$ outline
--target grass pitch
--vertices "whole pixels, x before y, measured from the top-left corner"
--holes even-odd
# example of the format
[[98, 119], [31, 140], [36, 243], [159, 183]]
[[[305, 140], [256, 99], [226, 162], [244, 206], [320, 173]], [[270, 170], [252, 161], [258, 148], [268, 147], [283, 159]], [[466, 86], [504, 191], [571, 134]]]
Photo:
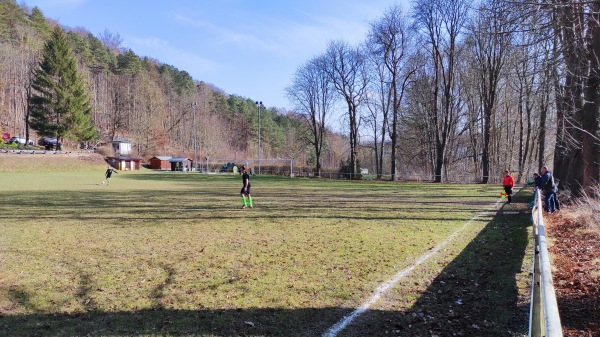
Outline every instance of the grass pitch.
[[[118, 172], [109, 185], [102, 185], [103, 168], [70, 172], [24, 172], [0, 173], [4, 201], [0, 205], [0, 336], [318, 336], [368, 298], [379, 285], [444, 241], [447, 237], [473, 220], [446, 248], [396, 286], [365, 317], [342, 332], [344, 336], [403, 334], [408, 332], [398, 324], [414, 316], [415, 335], [432, 331], [427, 325], [427, 311], [418, 306], [450, 265], [460, 260], [477, 269], [482, 265], [464, 254], [495, 242], [497, 250], [515, 250], [508, 262], [508, 274], [497, 276], [506, 282], [488, 297], [512, 301], [510, 306], [487, 314], [498, 321], [477, 328], [492, 331], [521, 331], [526, 322], [514, 323], [511, 311], [518, 308], [519, 289], [526, 281], [527, 221], [512, 225], [514, 243], [505, 239], [505, 221], [520, 212], [508, 212], [504, 220], [498, 220], [498, 186], [312, 180], [257, 176], [251, 178], [254, 209], [241, 209], [241, 177], [151, 172]], [[473, 277], [466, 268], [460, 267], [465, 278]], [[491, 237], [481, 239], [486, 230]]]

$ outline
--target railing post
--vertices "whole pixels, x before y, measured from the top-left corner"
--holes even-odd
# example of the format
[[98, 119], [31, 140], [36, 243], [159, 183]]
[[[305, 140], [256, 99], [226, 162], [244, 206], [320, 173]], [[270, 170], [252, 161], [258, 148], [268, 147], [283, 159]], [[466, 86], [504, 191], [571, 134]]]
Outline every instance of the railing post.
[[[534, 250], [532, 272], [532, 281], [531, 304], [530, 308], [529, 337], [543, 337], [543, 318], [541, 293], [540, 284], [541, 286], [541, 281], [539, 265], [539, 252], [537, 242], [538, 242], [536, 226], [533, 226]], [[535, 206], [534, 211], [535, 213]]]
[[536, 202], [532, 211], [534, 232], [534, 255], [533, 278], [530, 317], [530, 327], [529, 336], [536, 337], [540, 336], [551, 337], [562, 337], [563, 335], [555, 292], [552, 279], [549, 254], [547, 246], [540, 191], [536, 189], [535, 196]]

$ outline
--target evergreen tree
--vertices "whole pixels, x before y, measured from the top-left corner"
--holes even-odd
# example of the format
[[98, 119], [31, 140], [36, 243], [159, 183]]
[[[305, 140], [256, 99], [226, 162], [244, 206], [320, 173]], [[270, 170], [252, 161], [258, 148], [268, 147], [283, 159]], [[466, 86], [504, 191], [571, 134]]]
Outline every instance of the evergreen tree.
[[67, 138], [79, 141], [85, 141], [97, 138], [97, 132], [95, 126], [91, 121], [90, 116], [91, 108], [89, 98], [82, 78], [77, 71], [77, 64], [66, 34], [58, 25], [54, 30], [49, 41], [45, 45], [42, 61], [35, 73], [32, 86], [34, 91], [30, 99], [30, 105], [31, 127], [41, 135], [53, 136], [60, 140]]
[[47, 21], [43, 14], [38, 7], [34, 7], [31, 12], [30, 19], [31, 25], [40, 36], [43, 40], [47, 40], [50, 37], [52, 30], [49, 26]]
[[71, 31], [67, 33], [67, 39], [72, 51], [80, 60], [84, 60], [84, 62], [88, 63], [92, 56], [91, 55], [89, 41], [76, 32]]
[[135, 74], [139, 73], [142, 69], [142, 60], [130, 49], [119, 55], [118, 54], [117, 59], [119, 73], [124, 74]]
[[89, 42], [90, 53], [90, 57], [88, 60], [89, 67], [100, 71], [105, 72], [116, 69], [117, 59], [116, 61], [116, 56], [112, 54], [108, 48], [103, 45], [101, 41], [90, 33], [87, 38]]
[[18, 30], [22, 27], [26, 25], [27, 18], [24, 12], [17, 4], [15, 0], [0, 0], [0, 43], [10, 43], [17, 44], [21, 42], [19, 37]]

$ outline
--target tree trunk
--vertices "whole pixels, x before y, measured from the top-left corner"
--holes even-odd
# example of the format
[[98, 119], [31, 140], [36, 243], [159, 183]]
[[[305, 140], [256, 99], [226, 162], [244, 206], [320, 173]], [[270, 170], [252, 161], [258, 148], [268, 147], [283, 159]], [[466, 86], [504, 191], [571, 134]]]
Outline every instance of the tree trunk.
[[398, 178], [397, 175], [397, 130], [399, 109], [399, 105], [397, 91], [397, 87], [395, 81], [395, 73], [393, 77], [394, 81], [391, 88], [393, 96], [392, 107], [393, 108], [391, 141], [391, 176], [392, 174], [391, 180], [396, 182]]
[[582, 115], [582, 122], [583, 130], [581, 131], [582, 137], [582, 153], [583, 175], [581, 184], [584, 192], [594, 197], [594, 189], [600, 181], [600, 141], [598, 138], [598, 133], [599, 129], [598, 120], [600, 104], [600, 96], [598, 93], [598, 78], [592, 74], [588, 80], [586, 91], [586, 103], [583, 108]]
[[492, 116], [490, 109], [484, 109], [484, 120], [483, 145], [481, 163], [482, 161], [482, 183], [486, 185], [489, 181], [490, 173], [490, 155], [489, 157], [490, 149], [491, 120]]

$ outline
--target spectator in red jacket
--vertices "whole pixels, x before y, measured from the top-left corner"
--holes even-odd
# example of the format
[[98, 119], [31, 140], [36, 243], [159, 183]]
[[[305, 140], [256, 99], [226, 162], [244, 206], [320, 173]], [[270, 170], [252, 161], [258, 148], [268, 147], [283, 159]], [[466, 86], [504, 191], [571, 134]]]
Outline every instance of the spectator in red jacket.
[[514, 184], [514, 180], [511, 174], [507, 169], [505, 173], [503, 180], [503, 187], [508, 199], [507, 204], [511, 204], [512, 200], [513, 188]]

